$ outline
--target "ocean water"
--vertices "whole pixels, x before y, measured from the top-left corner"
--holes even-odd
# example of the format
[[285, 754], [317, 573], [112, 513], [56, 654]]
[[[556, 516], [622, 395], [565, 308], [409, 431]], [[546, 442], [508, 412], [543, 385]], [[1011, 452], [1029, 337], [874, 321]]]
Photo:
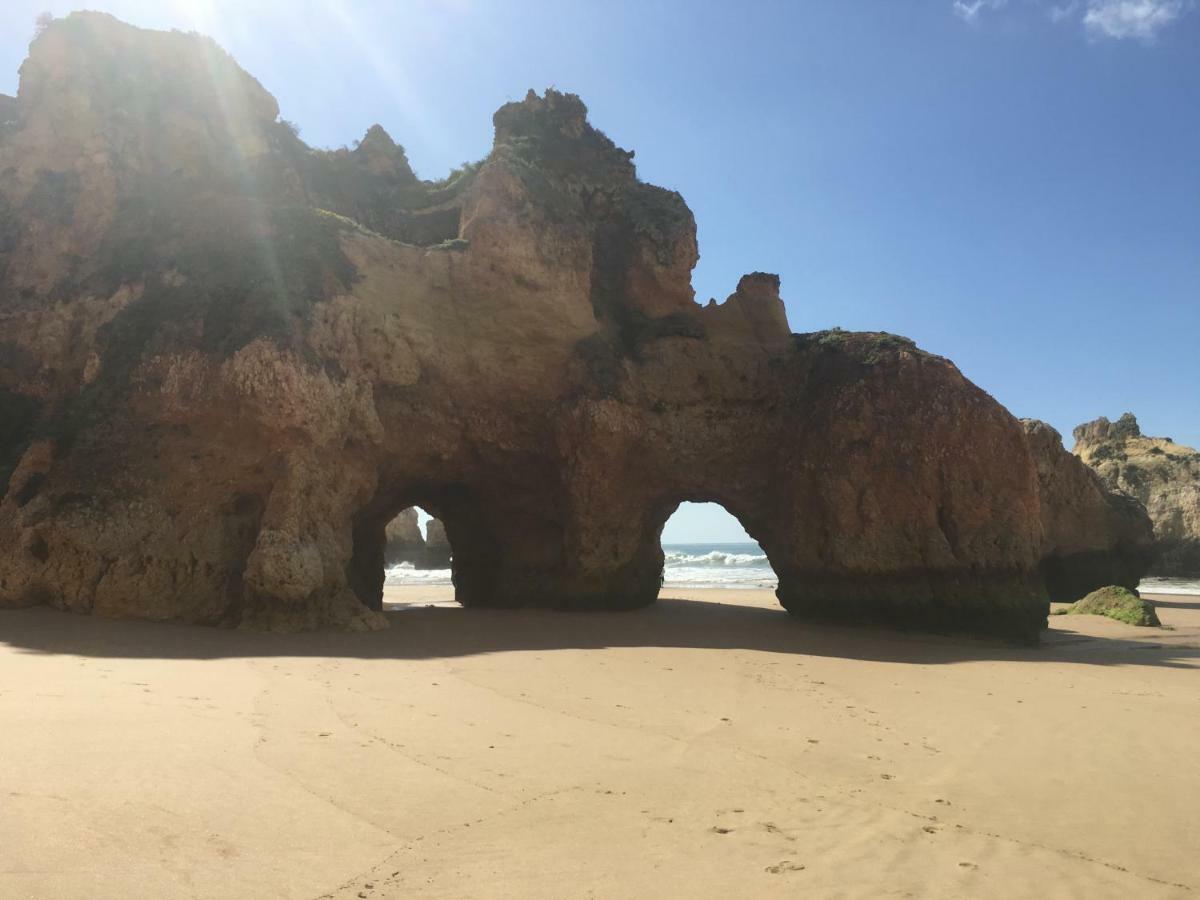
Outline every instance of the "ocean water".
[[[777, 581], [764, 553], [758, 545], [750, 543], [667, 544], [663, 546], [665, 559], [664, 585], [668, 587], [764, 588], [775, 589]], [[385, 569], [385, 585], [431, 585], [452, 584], [450, 569], [419, 570], [407, 563]]]
[[452, 584], [451, 569], [417, 569], [410, 563], [402, 563], [397, 565], [385, 568], [385, 585], [447, 585]]
[[761, 547], [756, 542], [742, 543], [706, 543], [664, 544], [664, 587], [715, 588], [768, 588], [773, 590], [777, 585], [777, 579]]
[[[776, 588], [777, 579], [763, 551], [756, 543], [708, 543], [664, 544], [664, 587], [695, 588]], [[447, 585], [452, 583], [450, 569], [419, 570], [407, 563], [386, 569], [384, 582], [389, 585]], [[1200, 579], [1146, 578], [1138, 585], [1141, 592], [1200, 596]]]
[[1139, 592], [1157, 594], [1172, 594], [1200, 596], [1200, 579], [1168, 578], [1162, 578], [1150, 577], [1142, 580], [1138, 586]]

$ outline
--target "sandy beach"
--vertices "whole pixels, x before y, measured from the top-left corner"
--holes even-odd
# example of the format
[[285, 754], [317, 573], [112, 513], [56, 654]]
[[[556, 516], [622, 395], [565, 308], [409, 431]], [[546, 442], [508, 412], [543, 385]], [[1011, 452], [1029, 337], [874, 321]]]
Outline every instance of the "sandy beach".
[[1163, 629], [1138, 629], [1095, 617], [1054, 617], [1043, 645], [1033, 648], [933, 636], [807, 626], [788, 618], [767, 591], [675, 591], [647, 611], [611, 615], [470, 611], [455, 606], [446, 587], [389, 588], [393, 626], [381, 633], [274, 635], [96, 619], [41, 609], [0, 612], [0, 896], [9, 897], [766, 897], [1186, 897], [1200, 893], [1200, 597], [1157, 597]]

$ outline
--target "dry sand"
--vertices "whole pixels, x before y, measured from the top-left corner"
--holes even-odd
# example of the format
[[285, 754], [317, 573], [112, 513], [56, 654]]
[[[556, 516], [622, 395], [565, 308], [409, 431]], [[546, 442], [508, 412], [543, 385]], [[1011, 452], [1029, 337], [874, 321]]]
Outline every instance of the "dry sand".
[[448, 587], [390, 589], [389, 600], [409, 604], [381, 634], [278, 636], [94, 619], [40, 609], [0, 613], [0, 897], [108, 897], [438, 897], [1185, 897], [1200, 894], [1200, 598], [1164, 597], [1158, 614], [1176, 630], [1138, 629], [1094, 617], [1055, 617], [1044, 645], [1028, 649], [962, 639], [807, 626], [789, 619], [764, 591], [686, 591], [645, 611], [613, 615], [464, 611], [450, 604]]

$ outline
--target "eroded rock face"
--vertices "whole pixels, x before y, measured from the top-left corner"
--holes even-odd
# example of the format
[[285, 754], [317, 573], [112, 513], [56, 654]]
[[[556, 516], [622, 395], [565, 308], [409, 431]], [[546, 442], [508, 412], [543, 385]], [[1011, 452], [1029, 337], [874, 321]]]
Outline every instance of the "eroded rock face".
[[430, 568], [448, 568], [451, 564], [452, 552], [444, 524], [436, 518], [431, 518], [426, 524], [424, 565]]
[[444, 526], [435, 517], [427, 520], [424, 536], [421, 531], [417, 508], [411, 507], [400, 511], [388, 524], [385, 529], [386, 541], [384, 551], [384, 562], [388, 566], [409, 562], [416, 569], [444, 569], [450, 566], [451, 550]]
[[399, 512], [385, 527], [385, 546], [384, 551], [385, 563], [389, 566], [404, 562], [413, 562], [424, 553], [425, 541], [420, 528], [417, 510], [410, 507]]
[[579, 98], [551, 91], [500, 108], [490, 156], [441, 183], [416, 181], [400, 147], [375, 127], [354, 151], [311, 151], [278, 118], [274, 99], [207, 39], [138, 30], [99, 14], [75, 14], [46, 28], [23, 67], [15, 118], [0, 134], [0, 604], [40, 603], [104, 614], [281, 628], [378, 626], [387, 522], [417, 504], [445, 522], [458, 600], [467, 605], [616, 609], [646, 605], [657, 597], [662, 569], [661, 527], [682, 500], [721, 502], [763, 546], [779, 577], [779, 600], [796, 615], [1034, 636], [1047, 616], [1043, 489], [1022, 425], [949, 363], [894, 335], [838, 332], [791, 335], [775, 275], [748, 274], [724, 304], [696, 305], [689, 279], [697, 254], [694, 218], [678, 194], [637, 181], [631, 157], [590, 125]]
[[1074, 601], [1101, 583], [1135, 589], [1154, 557], [1153, 526], [1144, 508], [1135, 498], [1110, 490], [1098, 475], [1065, 449], [1059, 432], [1044, 422], [1026, 419], [1022, 422], [1038, 473], [1044, 541], [1042, 568], [1052, 601]]
[[1150, 571], [1157, 575], [1191, 577], [1200, 575], [1200, 451], [1174, 443], [1170, 438], [1144, 437], [1133, 414], [1126, 413], [1115, 423], [1103, 418], [1078, 426], [1074, 431], [1075, 442], [1074, 453], [1095, 470], [1109, 487], [1137, 498], [1145, 507], [1153, 521], [1156, 557]]

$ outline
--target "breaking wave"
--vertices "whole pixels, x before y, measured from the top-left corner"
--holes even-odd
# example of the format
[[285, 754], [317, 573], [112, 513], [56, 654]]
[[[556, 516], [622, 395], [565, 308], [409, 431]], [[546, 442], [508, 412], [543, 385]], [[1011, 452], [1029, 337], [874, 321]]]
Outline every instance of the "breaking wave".
[[777, 579], [765, 555], [757, 544], [750, 543], [735, 544], [681, 545], [664, 545], [665, 565], [663, 575], [663, 587], [700, 588], [761, 588], [774, 589], [777, 585]]
[[451, 569], [417, 569], [410, 563], [405, 562], [385, 568], [385, 585], [452, 585]]
[[[727, 545], [665, 545], [664, 586], [687, 588], [776, 588], [777, 579], [761, 549], [753, 544]], [[450, 569], [417, 569], [410, 563], [403, 563], [385, 569], [385, 585], [448, 585], [452, 583]], [[1138, 585], [1142, 593], [1200, 595], [1200, 580], [1176, 578], [1146, 578]]]
[[[732, 544], [693, 544], [664, 546], [665, 563], [663, 577], [664, 586], [687, 588], [776, 588], [777, 579], [760, 547], [751, 543]], [[448, 585], [452, 583], [450, 569], [418, 569], [408, 562], [388, 567], [385, 571], [385, 585]]]
[[1168, 577], [1153, 577], [1143, 579], [1138, 586], [1139, 592], [1144, 593], [1172, 594], [1192, 596], [1200, 594], [1200, 579], [1191, 579]]
[[724, 552], [717, 550], [713, 550], [706, 553], [696, 555], [683, 552], [665, 552], [665, 566], [670, 567], [695, 567], [726, 566], [758, 567], [769, 566], [766, 556], [761, 554]]

